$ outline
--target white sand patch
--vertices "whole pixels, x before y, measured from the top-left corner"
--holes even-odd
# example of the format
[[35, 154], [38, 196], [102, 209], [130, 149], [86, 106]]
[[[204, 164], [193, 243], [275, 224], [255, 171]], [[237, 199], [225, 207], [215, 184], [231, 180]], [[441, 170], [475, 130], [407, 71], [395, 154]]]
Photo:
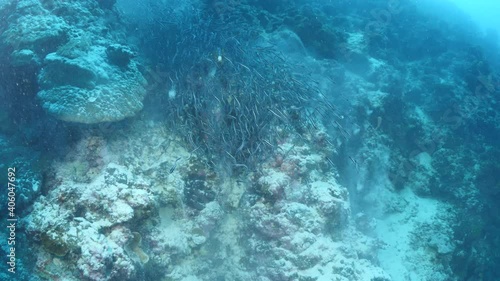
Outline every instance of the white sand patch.
[[[449, 228], [443, 221], [443, 216], [446, 216], [442, 211], [446, 209], [446, 205], [434, 199], [421, 198], [416, 195], [410, 190], [406, 189], [400, 195], [408, 204], [402, 212], [392, 213], [381, 219], [377, 220], [377, 224], [375, 228], [376, 236], [387, 246], [379, 251], [378, 256], [382, 268], [389, 273], [394, 280], [409, 280], [413, 281], [422, 280], [445, 281], [449, 277], [435, 260], [437, 253], [448, 254], [454, 246], [449, 237]], [[430, 232], [422, 234], [423, 229]], [[435, 239], [430, 239], [433, 237], [438, 237]]]

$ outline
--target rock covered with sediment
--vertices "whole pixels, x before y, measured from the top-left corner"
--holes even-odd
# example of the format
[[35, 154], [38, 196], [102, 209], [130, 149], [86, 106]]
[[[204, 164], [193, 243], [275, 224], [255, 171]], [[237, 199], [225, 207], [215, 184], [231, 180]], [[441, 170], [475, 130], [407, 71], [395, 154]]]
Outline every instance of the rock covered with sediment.
[[[246, 280], [258, 278], [267, 280], [324, 280], [322, 276], [337, 277], [341, 280], [389, 280], [381, 269], [377, 267], [373, 252], [378, 246], [376, 242], [355, 230], [351, 221], [347, 190], [335, 181], [335, 172], [324, 173], [331, 168], [322, 154], [314, 153], [315, 149], [292, 138], [285, 140], [281, 147], [287, 154], [270, 158], [251, 176], [252, 180], [223, 179], [204, 163], [203, 157], [187, 151], [171, 133], [153, 122], [139, 121], [127, 129], [115, 133], [128, 137], [109, 139], [94, 132], [81, 139], [64, 158], [53, 164], [44, 195], [37, 199], [30, 215], [23, 219], [23, 228], [32, 238], [39, 275], [76, 280], [82, 276], [88, 280], [110, 280], [139, 278], [143, 276], [164, 276], [173, 280], [215, 280], [220, 275], [233, 280]], [[203, 182], [204, 188], [213, 190], [216, 196], [208, 201], [204, 198], [198, 205], [189, 204], [190, 195], [183, 190], [191, 184], [193, 178]]]
[[329, 166], [325, 164], [326, 158], [311, 146], [306, 144], [294, 145], [297, 140], [290, 138], [280, 146], [282, 151], [288, 151], [285, 157], [279, 156], [264, 165], [258, 179], [259, 189], [265, 196], [247, 209], [248, 222], [244, 227], [248, 230], [246, 251], [249, 257], [249, 263], [256, 267], [263, 280], [391, 280], [388, 274], [376, 265], [375, 251], [379, 246], [376, 240], [367, 237], [355, 229], [351, 222], [351, 213], [348, 192], [346, 188], [337, 183], [334, 172], [328, 173]]
[[[54, 257], [65, 257], [66, 266], [76, 268], [89, 280], [113, 280], [117, 278], [131, 278], [137, 274], [136, 264], [141, 261], [141, 256], [137, 252], [138, 245], [131, 246], [134, 236], [132, 227], [136, 222], [149, 217], [155, 208], [155, 199], [151, 191], [148, 181], [140, 177], [134, 176], [124, 167], [110, 162], [104, 167], [103, 172], [96, 176], [91, 183], [75, 183], [70, 177], [66, 180], [59, 178], [60, 184], [56, 186], [45, 196], [41, 196], [34, 204], [33, 211], [24, 221], [27, 233], [38, 238], [41, 245], [39, 259], [46, 257], [40, 253], [48, 252]], [[65, 169], [60, 165], [57, 177], [63, 177]], [[42, 273], [47, 274], [47, 268], [37, 268]]]

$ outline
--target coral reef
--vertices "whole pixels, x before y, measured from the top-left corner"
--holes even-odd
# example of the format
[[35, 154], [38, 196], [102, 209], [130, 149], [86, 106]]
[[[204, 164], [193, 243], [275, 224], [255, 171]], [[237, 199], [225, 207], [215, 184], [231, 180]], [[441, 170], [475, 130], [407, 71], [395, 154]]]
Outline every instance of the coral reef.
[[[500, 56], [487, 48], [496, 48], [491, 32], [484, 37], [452, 7], [427, 1], [396, 3], [384, 1], [339, 1], [239, 0], [99, 1], [21, 0], [0, 2], [0, 97], [0, 168], [16, 167], [16, 244], [18, 280], [113, 281], [117, 280], [186, 281], [223, 280], [295, 281], [498, 280], [500, 179], [498, 171], [500, 123], [498, 64]], [[436, 13], [436, 9], [451, 9], [453, 16]], [[5, 256], [11, 249], [3, 244], [0, 253]], [[0, 271], [0, 280], [13, 279]]]
[[[42, 178], [43, 168], [40, 162], [40, 154], [33, 151], [28, 147], [18, 145], [5, 136], [0, 134], [0, 157], [2, 160], [0, 163], [0, 169], [6, 171], [10, 168], [15, 168], [15, 173], [16, 197], [17, 213], [20, 215], [32, 204], [41, 193], [42, 187]], [[7, 177], [0, 179], [0, 184], [7, 187]], [[7, 201], [7, 192], [0, 194], [0, 199]]]
[[[200, 166], [200, 156], [188, 153], [168, 131], [153, 124], [145, 125], [143, 120], [137, 122], [142, 131], [123, 131], [129, 138], [112, 140], [94, 136], [85, 139], [62, 161], [52, 165], [60, 184], [54, 186], [33, 205], [34, 210], [22, 221], [28, 234], [37, 240], [38, 272], [43, 275], [77, 280], [78, 274], [89, 280], [109, 280], [141, 278], [152, 278], [163, 274], [172, 280], [184, 280], [205, 275], [201, 280], [213, 279], [225, 275], [237, 278], [253, 278], [257, 275], [273, 280], [277, 278], [312, 278], [324, 270], [347, 279], [370, 280], [374, 278], [388, 278], [383, 270], [372, 264], [376, 260], [368, 253], [377, 247], [375, 241], [357, 232], [349, 222], [350, 212], [347, 190], [336, 183], [332, 174], [326, 173], [330, 168], [322, 154], [314, 154], [312, 148], [295, 137], [286, 136], [280, 149], [289, 153], [268, 160], [254, 176], [260, 187], [245, 186], [243, 190], [261, 189], [251, 193], [240, 192], [235, 183], [225, 182], [207, 166]], [[100, 167], [93, 176], [83, 180], [70, 175], [75, 173], [70, 163], [77, 163]], [[188, 191], [192, 185], [210, 187], [216, 195], [208, 201], [199, 195], [193, 197]], [[238, 261], [238, 255], [252, 256], [247, 262]], [[283, 257], [272, 262], [260, 257], [272, 257], [277, 255]], [[342, 240], [352, 239], [352, 246], [347, 247]], [[137, 149], [137, 144], [146, 145], [144, 150]], [[226, 258], [231, 253], [240, 253], [230, 259]], [[237, 267], [228, 274], [226, 267]], [[211, 274], [204, 273], [211, 264]], [[319, 248], [325, 255], [317, 256]], [[246, 180], [244, 186], [252, 183]], [[323, 265], [325, 259], [331, 261]]]
[[[139, 234], [130, 230], [128, 224], [134, 222], [139, 222], [151, 216], [155, 209], [155, 199], [146, 180], [131, 175], [125, 167], [110, 163], [104, 169], [102, 173], [95, 178], [91, 184], [79, 184], [69, 179], [63, 181], [58, 187], [54, 187], [47, 195], [40, 198], [33, 206], [34, 210], [30, 215], [25, 218], [26, 231], [35, 237], [39, 237], [40, 244], [39, 255], [44, 255], [45, 251], [56, 256], [65, 257], [63, 262], [68, 268], [78, 269], [85, 278], [92, 280], [115, 280], [121, 278], [129, 279], [138, 274], [135, 264], [136, 255], [144, 263], [147, 255], [140, 249], [141, 240]], [[71, 273], [59, 269], [59, 277], [71, 277]], [[66, 166], [59, 166], [59, 176], [64, 176]], [[46, 268], [38, 268], [40, 272], [45, 272]], [[126, 253], [129, 246], [131, 253]]]
[[13, 66], [32, 66], [31, 73], [38, 73], [38, 82], [40, 89], [38, 96], [43, 108], [49, 113], [62, 120], [87, 124], [120, 120], [134, 115], [143, 108], [142, 101], [146, 93], [146, 82], [139, 70], [132, 51], [127, 46], [118, 44], [123, 38], [106, 31], [108, 23], [102, 19], [105, 14], [114, 12], [101, 10], [95, 1], [76, 3], [64, 1], [19, 1], [16, 5], [15, 10], [8, 19], [8, 27], [2, 35], [1, 48], [11, 50], [11, 62]]
[[[389, 275], [373, 264], [377, 259], [370, 254], [378, 247], [376, 242], [358, 232], [349, 222], [351, 213], [347, 190], [336, 182], [331, 174], [322, 170], [323, 156], [313, 153], [309, 146], [293, 146], [292, 143], [297, 140], [290, 139], [282, 148], [291, 147], [292, 151], [279, 167], [274, 162], [263, 165], [263, 173], [259, 178], [260, 189], [268, 190], [263, 201], [258, 201], [248, 209], [248, 223], [245, 227], [249, 233], [247, 253], [250, 257], [249, 264], [256, 267], [260, 277], [266, 280], [323, 280], [321, 276], [327, 276], [328, 280], [391, 280]], [[297, 167], [290, 169], [288, 165]]]

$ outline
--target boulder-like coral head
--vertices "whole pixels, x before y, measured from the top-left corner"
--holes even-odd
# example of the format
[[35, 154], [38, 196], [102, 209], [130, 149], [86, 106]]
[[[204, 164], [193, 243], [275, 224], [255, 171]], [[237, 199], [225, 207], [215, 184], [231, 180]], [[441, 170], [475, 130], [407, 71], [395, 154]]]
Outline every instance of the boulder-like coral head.
[[138, 69], [135, 62], [128, 56], [126, 67], [118, 66], [109, 60], [109, 47], [99, 46], [93, 46], [87, 53], [75, 58], [70, 58], [54, 53], [48, 54], [43, 61], [44, 66], [40, 73], [38, 78], [41, 90], [37, 95], [44, 109], [49, 113], [61, 120], [88, 124], [117, 121], [134, 115], [143, 108], [142, 101], [146, 93], [146, 81]]

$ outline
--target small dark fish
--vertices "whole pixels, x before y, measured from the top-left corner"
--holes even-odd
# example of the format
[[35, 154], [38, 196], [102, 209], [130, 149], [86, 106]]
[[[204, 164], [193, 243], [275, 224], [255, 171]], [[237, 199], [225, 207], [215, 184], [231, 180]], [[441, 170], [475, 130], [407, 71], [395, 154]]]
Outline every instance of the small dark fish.
[[326, 157], [326, 159], [329, 163], [331, 166], [335, 168], [335, 164], [333, 162], [330, 158]]
[[177, 166], [177, 162], [182, 158], [180, 157], [178, 157], [175, 161], [173, 166], [170, 168], [169, 173], [170, 174], [174, 172]]
[[349, 157], [349, 158], [355, 166], [355, 167], [358, 172], [360, 171], [358, 162], [350, 156]]

